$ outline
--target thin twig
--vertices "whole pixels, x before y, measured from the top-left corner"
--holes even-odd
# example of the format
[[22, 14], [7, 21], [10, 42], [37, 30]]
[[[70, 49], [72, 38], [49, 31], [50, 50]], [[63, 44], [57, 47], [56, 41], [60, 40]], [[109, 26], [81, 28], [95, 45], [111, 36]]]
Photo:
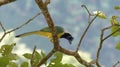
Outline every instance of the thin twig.
[[7, 33], [6, 34], [6, 30], [0, 21], [0, 25], [4, 33], [3, 34], [1, 38], [0, 37], [0, 42], [1, 42]]
[[119, 64], [120, 64], [120, 61], [118, 61], [112, 66], [115, 67]]
[[81, 37], [76, 50], [77, 53], [81, 45], [82, 41], [88, 30], [91, 25], [96, 18], [97, 18], [98, 14], [88, 23], [88, 24], [87, 28], [86, 28]]
[[82, 4], [84, 5], [81, 5], [82, 8], [83, 6], [86, 10], [89, 16], [91, 16], [91, 13], [90, 12], [86, 6], [87, 5]]
[[96, 54], [96, 64], [98, 67], [102, 67], [101, 66], [99, 63], [99, 58], [100, 52], [102, 48], [103, 42], [104, 31], [109, 29], [113, 26], [109, 26], [105, 28], [104, 28], [101, 30], [100, 41], [99, 47]]
[[33, 20], [41, 14], [43, 12], [39, 12], [41, 13], [38, 13], [33, 17], [21, 25], [14, 29], [7, 32], [8, 33], [12, 32], [19, 29], [27, 24]]
[[48, 55], [41, 60], [35, 67], [39, 67], [47, 61], [56, 51], [54, 48], [48, 53]]
[[30, 64], [31, 62], [31, 67], [35, 67], [34, 66], [33, 62], [34, 63], [33, 61], [35, 60], [33, 60], [36, 49], [36, 46], [34, 46], [34, 47], [31, 59]]
[[6, 33], [4, 33], [0, 39], [0, 42], [3, 40], [6, 35]]
[[[96, 57], [96, 65], [99, 67], [101, 67], [100, 63], [99, 65], [99, 60], [100, 52], [102, 48], [103, 44], [104, 41], [110, 37], [115, 33], [120, 30], [120, 29], [118, 29], [112, 33], [105, 37], [104, 36], [104, 31], [108, 30], [108, 29], [112, 28], [112, 26], [108, 26], [108, 27], [102, 29], [101, 31], [100, 42], [99, 47], [96, 54], [97, 54]], [[104, 37], [104, 38], [103, 39], [103, 37]]]
[[43, 12], [41, 12], [37, 14], [26, 22], [19, 26], [9, 31], [6, 31], [4, 27], [1, 23], [0, 21], [0, 26], [1, 26], [4, 32], [4, 33], [0, 39], [0, 43], [6, 35], [7, 34], [19, 29], [27, 24], [33, 20]]
[[103, 40], [104, 30], [101, 30], [100, 42], [98, 50], [96, 54], [96, 63], [97, 67], [101, 67], [101, 65], [99, 63], [99, 59], [101, 48], [102, 50]]
[[6, 32], [5, 28], [4, 27], [1, 22], [0, 20], [0, 25], [3, 31]]
[[117, 32], [120, 31], [120, 28], [116, 30], [107, 36], [102, 39], [105, 40], [107, 39]]

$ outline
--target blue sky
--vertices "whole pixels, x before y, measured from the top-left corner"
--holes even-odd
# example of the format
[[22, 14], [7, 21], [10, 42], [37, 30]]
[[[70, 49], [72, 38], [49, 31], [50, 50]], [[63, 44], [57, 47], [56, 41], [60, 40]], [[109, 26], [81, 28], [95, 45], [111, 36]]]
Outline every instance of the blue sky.
[[[99, 41], [100, 30], [105, 27], [110, 25], [109, 22], [109, 20], [110, 16], [114, 15], [118, 15], [120, 12], [120, 11], [115, 11], [114, 8], [115, 5], [119, 5], [120, 1], [118, 0], [71, 0], [51, 0], [51, 2], [48, 6], [48, 8], [52, 17], [54, 21], [55, 25], [59, 25], [63, 27], [74, 36], [74, 40], [72, 45], [68, 45], [70, 44], [65, 40], [63, 39], [60, 40], [61, 47], [62, 46], [68, 49], [73, 50], [75, 49], [78, 43], [80, 37], [82, 33], [86, 27], [88, 21], [87, 19], [88, 15], [85, 10], [85, 9], [80, 6], [83, 4], [85, 4], [91, 12], [98, 10], [102, 11], [107, 15], [107, 19], [103, 20], [104, 19], [97, 18], [93, 24], [90, 28], [82, 43], [82, 45], [80, 49], [81, 50], [88, 52], [91, 54], [93, 59], [95, 58], [95, 56]], [[16, 2], [5, 5], [0, 7], [0, 20], [6, 29], [12, 29], [16, 27], [25, 22], [35, 15], [40, 12], [39, 8], [38, 7], [35, 3], [34, 0], [17, 0]], [[100, 61], [104, 66], [109, 67], [115, 62], [120, 59], [119, 57], [120, 55], [119, 51], [114, 48], [116, 43], [116, 42], [120, 41], [119, 37], [115, 38], [112, 37], [110, 38], [104, 42], [104, 44], [103, 48], [101, 52], [101, 57], [100, 55], [101, 60]], [[37, 45], [38, 48], [44, 50], [45, 50], [46, 54], [52, 48], [51, 43], [47, 38], [39, 37], [35, 35], [32, 36], [26, 37], [25, 37], [20, 40], [21, 43], [25, 43], [27, 47], [28, 48], [32, 49], [34, 45]], [[42, 14], [40, 16], [36, 18], [31, 22], [25, 26], [20, 29], [16, 31], [15, 30], [15, 35], [17, 35], [26, 32], [38, 30], [46, 26], [47, 26], [47, 24]], [[109, 32], [108, 30], [107, 34]], [[109, 63], [108, 61], [109, 59]]]

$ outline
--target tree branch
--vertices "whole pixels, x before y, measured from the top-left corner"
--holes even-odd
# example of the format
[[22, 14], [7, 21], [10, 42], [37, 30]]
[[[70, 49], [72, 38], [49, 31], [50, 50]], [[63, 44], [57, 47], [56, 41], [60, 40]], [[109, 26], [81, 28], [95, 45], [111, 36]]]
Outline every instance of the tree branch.
[[96, 63], [97, 67], [101, 67], [101, 65], [99, 63], [99, 59], [101, 48], [102, 50], [103, 40], [104, 30], [101, 30], [100, 42], [99, 47], [96, 54], [97, 54], [96, 57]]
[[0, 21], [0, 25], [2, 29], [3, 29], [4, 33], [0, 39], [0, 43], [6, 35], [7, 34], [17, 30], [24, 26], [33, 20], [38, 16], [42, 13], [41, 12], [37, 14], [26, 22], [19, 26], [9, 31], [6, 31], [4, 27]]
[[120, 61], [118, 61], [112, 66], [115, 67], [119, 64], [120, 64]]
[[48, 55], [41, 60], [35, 67], [39, 67], [47, 61], [56, 51], [54, 48], [48, 53]]
[[102, 67], [101, 66], [99, 63], [99, 58], [100, 52], [102, 48], [103, 43], [104, 39], [103, 41], [104, 31], [111, 28], [113, 26], [109, 26], [105, 28], [104, 28], [101, 30], [100, 41], [99, 47], [96, 54], [96, 64], [98, 67]]
[[79, 56], [78, 52], [73, 52], [65, 49], [60, 46], [59, 48], [61, 49], [57, 50], [65, 54], [69, 55], [74, 56], [79, 63], [85, 65], [87, 67], [95, 67], [93, 65], [82, 59], [80, 55]]
[[0, 0], [0, 6], [10, 3], [15, 1], [17, 0]]
[[[45, 4], [42, 0], [35, 0], [36, 3], [43, 13], [44, 16], [46, 20], [49, 27], [49, 29], [50, 27], [52, 31], [52, 35], [54, 46], [56, 49], [57, 49], [59, 45], [59, 43], [57, 35], [55, 26], [53, 21], [49, 13], [47, 6], [49, 4]], [[47, 0], [45, 1], [48, 3], [51, 1]]]
[[111, 28], [113, 26], [109, 26], [107, 27], [102, 29], [101, 31], [100, 42], [99, 47], [96, 54], [97, 54], [96, 57], [96, 65], [99, 67], [101, 67], [100, 63], [99, 65], [99, 60], [100, 52], [102, 48], [103, 44], [104, 41], [110, 37], [115, 33], [120, 30], [120, 29], [118, 29], [112, 33], [107, 36], [103, 38], [104, 34], [104, 30], [105, 31]]
[[[47, 8], [47, 5], [41, 0], [35, 0], [37, 4], [43, 13], [44, 16], [46, 20], [48, 25], [52, 30], [52, 36], [54, 43], [54, 49], [44, 58], [36, 65], [38, 67], [44, 63], [57, 51], [59, 51], [68, 55], [74, 56], [80, 63], [88, 67], [93, 67], [93, 66], [81, 58], [79, 54], [77, 52], [73, 52], [65, 49], [60, 46], [59, 45], [58, 36], [57, 38], [56, 30], [54, 26], [54, 23], [51, 17]], [[93, 22], [93, 21], [95, 18], [91, 21]]]
[[41, 14], [43, 12], [39, 12], [41, 13], [38, 13], [33, 17], [21, 25], [17, 27], [12, 30], [8, 31], [8, 33], [12, 32], [19, 29], [27, 24], [33, 20]]

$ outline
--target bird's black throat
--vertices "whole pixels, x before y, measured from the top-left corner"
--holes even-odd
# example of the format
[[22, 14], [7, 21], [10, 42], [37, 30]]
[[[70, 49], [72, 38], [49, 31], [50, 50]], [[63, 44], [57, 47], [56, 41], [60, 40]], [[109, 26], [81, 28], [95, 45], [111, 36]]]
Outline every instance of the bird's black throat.
[[64, 38], [68, 40], [71, 45], [73, 39], [74, 39], [70, 33], [65, 33], [59, 38]]

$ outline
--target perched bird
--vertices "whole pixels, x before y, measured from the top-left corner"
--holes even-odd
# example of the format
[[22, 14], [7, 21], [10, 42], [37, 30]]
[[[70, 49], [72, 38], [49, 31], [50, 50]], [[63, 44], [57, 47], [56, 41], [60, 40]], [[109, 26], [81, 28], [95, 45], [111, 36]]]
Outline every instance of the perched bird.
[[119, 23], [120, 22], [116, 19], [120, 17], [116, 16], [112, 16], [110, 19], [111, 26], [112, 25], [118, 25]]
[[[50, 32], [52, 32], [51, 28], [47, 27], [45, 27], [37, 31], [35, 31], [29, 32], [18, 35], [15, 37], [22, 37], [35, 34], [37, 35], [44, 36], [50, 39], [51, 42], [53, 42], [52, 33]], [[64, 31], [64, 29], [60, 26], [55, 26], [57, 35], [59, 39], [62, 38], [64, 38], [68, 40], [71, 45], [73, 38], [71, 34]]]

